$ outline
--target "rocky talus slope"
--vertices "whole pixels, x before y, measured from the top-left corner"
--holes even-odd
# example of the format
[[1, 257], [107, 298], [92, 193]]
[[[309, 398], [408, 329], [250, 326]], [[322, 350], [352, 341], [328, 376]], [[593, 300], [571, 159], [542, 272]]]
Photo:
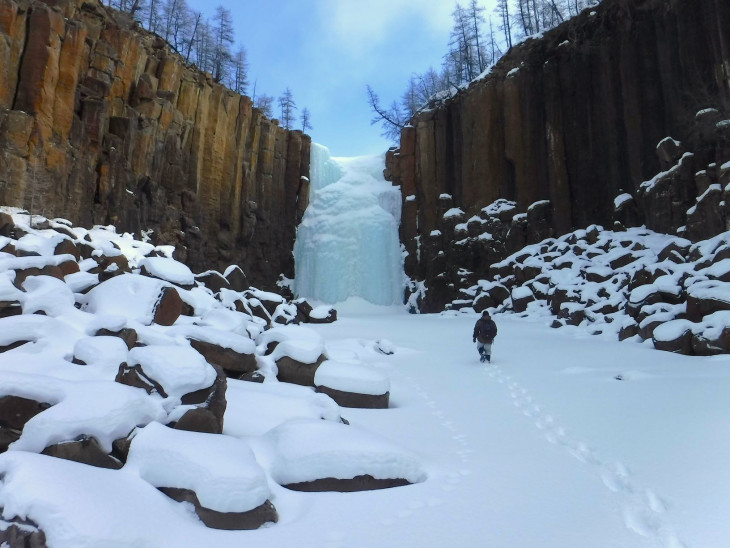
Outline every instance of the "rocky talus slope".
[[[403, 190], [402, 240], [407, 250], [406, 274], [430, 289], [422, 301], [422, 311], [440, 310], [456, 296], [460, 269], [486, 274], [489, 265], [529, 244], [594, 224], [610, 227], [617, 218], [625, 226], [641, 226], [671, 234], [679, 234], [696, 241], [725, 231], [727, 214], [721, 197], [727, 176], [720, 168], [730, 157], [730, 127], [722, 122], [730, 117], [730, 4], [722, 0], [608, 0], [541, 36], [514, 47], [489, 73], [444, 102], [428, 105], [402, 133], [400, 147], [387, 154], [386, 176]], [[517, 222], [502, 218], [498, 237], [452, 248], [464, 236], [450, 237], [453, 226], [472, 218], [498, 199], [516, 202]], [[625, 194], [631, 196], [616, 217], [615, 199]], [[452, 207], [463, 211], [464, 218], [443, 217]], [[711, 186], [710, 195], [703, 197], [694, 215], [688, 212]], [[661, 185], [644, 185], [660, 172]], [[704, 218], [710, 203], [723, 205]], [[471, 236], [478, 234], [477, 224], [469, 223]], [[671, 136], [658, 150], [656, 145]]]
[[196, 271], [239, 264], [254, 285], [272, 286], [280, 274], [293, 278], [292, 250], [296, 225], [307, 203], [310, 138], [297, 131], [286, 131], [252, 107], [251, 99], [230, 91], [187, 63], [160, 38], [142, 29], [130, 19], [95, 0], [0, 0], [0, 203], [66, 218], [79, 225], [110, 224], [126, 232], [149, 231], [156, 244], [175, 245], [176, 255]]
[[[330, 360], [323, 338], [302, 324], [335, 322], [336, 310], [246, 287], [239, 267], [194, 275], [188, 267], [170, 257], [174, 249], [118, 234], [110, 227], [79, 228], [62, 219], [49, 219], [6, 208], [0, 214], [0, 478], [0, 544], [11, 547], [80, 546], [91, 524], [72, 524], [51, 507], [60, 504], [73, 515], [74, 504], [100, 506], [115, 514], [123, 504], [138, 504], [166, 515], [175, 507], [160, 492], [177, 502], [188, 526], [235, 530], [255, 529], [278, 520], [270, 484], [298, 491], [357, 491], [395, 487], [424, 480], [418, 461], [374, 434], [351, 426], [341, 415], [341, 407], [388, 408], [390, 384], [388, 377], [362, 362]], [[65, 488], [51, 488], [38, 476], [46, 473], [67, 483]], [[383, 355], [395, 352], [385, 341], [371, 350]]]

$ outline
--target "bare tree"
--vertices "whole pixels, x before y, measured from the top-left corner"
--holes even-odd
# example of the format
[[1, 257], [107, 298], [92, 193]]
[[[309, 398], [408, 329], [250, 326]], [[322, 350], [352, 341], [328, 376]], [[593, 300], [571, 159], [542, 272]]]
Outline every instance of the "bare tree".
[[212, 63], [214, 40], [211, 27], [206, 20], [201, 19], [198, 25], [197, 31], [195, 35], [193, 47], [195, 55], [195, 63], [199, 69], [205, 72], [212, 72], [213, 61]]
[[263, 114], [268, 118], [273, 118], [273, 109], [274, 97], [266, 94], [262, 94], [254, 98], [254, 106], [262, 111]]
[[399, 139], [401, 130], [405, 127], [406, 121], [404, 116], [398, 103], [394, 101], [389, 109], [383, 108], [380, 104], [379, 98], [371, 86], [367, 85], [368, 102], [374, 114], [370, 125], [381, 124], [381, 134], [385, 137], [395, 142]]
[[240, 46], [233, 59], [233, 76], [231, 84], [232, 89], [238, 93], [246, 95], [249, 84], [248, 77], [248, 64], [246, 51], [244, 47]]
[[193, 47], [196, 42], [197, 37], [202, 15], [200, 12], [191, 11], [191, 21], [193, 21], [190, 34], [187, 38], [187, 50], [185, 54], [186, 63], [190, 61], [190, 57], [193, 50]]
[[288, 130], [293, 128], [295, 111], [298, 109], [293, 98], [293, 94], [288, 86], [278, 100], [281, 111], [281, 115], [280, 120], [283, 127]]
[[483, 56], [482, 45], [482, 39], [481, 26], [485, 21], [483, 14], [485, 8], [479, 6], [476, 0], [471, 0], [468, 10], [468, 14], [471, 22], [472, 29], [471, 29], [477, 56], [477, 63], [480, 73], [486, 68], [487, 64]]
[[302, 132], [306, 132], [307, 130], [311, 130], [314, 128], [311, 124], [311, 115], [309, 110], [307, 107], [303, 107], [300, 118], [302, 125]]
[[509, 0], [497, 0], [496, 11], [500, 19], [499, 29], [504, 33], [506, 48], [511, 49], [512, 45], [511, 21], [509, 7]]
[[225, 77], [231, 66], [233, 57], [230, 49], [234, 42], [233, 20], [230, 10], [220, 5], [216, 9], [213, 21], [212, 35], [214, 40], [211, 59], [212, 65], [212, 73], [214, 81], [219, 82]]

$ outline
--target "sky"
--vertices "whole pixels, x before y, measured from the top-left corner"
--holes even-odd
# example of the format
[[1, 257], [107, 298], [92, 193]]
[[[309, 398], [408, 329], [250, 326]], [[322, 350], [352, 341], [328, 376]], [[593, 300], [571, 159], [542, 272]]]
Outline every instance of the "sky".
[[[313, 129], [308, 132], [315, 142], [328, 146], [334, 156], [374, 155], [385, 151], [393, 144], [381, 136], [379, 127], [370, 125], [372, 114], [367, 102], [366, 85], [371, 85], [386, 105], [400, 98], [412, 73], [424, 72], [431, 66], [438, 68], [446, 51], [452, 22], [450, 15], [455, 3], [450, 0], [263, 0], [220, 0], [216, 2], [188, 0], [189, 7], [212, 17], [216, 5], [222, 5], [232, 12], [237, 43], [246, 47], [250, 67], [251, 95], [256, 82], [256, 94], [264, 93], [277, 97], [289, 86], [300, 111], [305, 107], [310, 110]], [[487, 8], [486, 15], [492, 13], [494, 0], [479, 0]]]

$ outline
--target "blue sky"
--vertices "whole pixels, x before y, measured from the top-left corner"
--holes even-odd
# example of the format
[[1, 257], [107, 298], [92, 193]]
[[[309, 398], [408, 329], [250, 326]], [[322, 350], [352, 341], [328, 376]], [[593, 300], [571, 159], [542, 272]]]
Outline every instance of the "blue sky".
[[[251, 94], [256, 80], [256, 92], [278, 97], [287, 86], [291, 89], [298, 107], [311, 110], [313, 130], [309, 131], [314, 141], [329, 147], [334, 156], [352, 156], [375, 154], [386, 151], [390, 143], [380, 136], [380, 128], [369, 125], [372, 115], [367, 103], [366, 85], [370, 84], [387, 104], [401, 96], [412, 72], [425, 72], [431, 65], [438, 67], [446, 50], [451, 24], [452, 0], [245, 0], [187, 0], [190, 8], [212, 16], [217, 4], [229, 9], [233, 16], [237, 42], [246, 47], [250, 65]], [[480, 0], [490, 14], [495, 0]]]

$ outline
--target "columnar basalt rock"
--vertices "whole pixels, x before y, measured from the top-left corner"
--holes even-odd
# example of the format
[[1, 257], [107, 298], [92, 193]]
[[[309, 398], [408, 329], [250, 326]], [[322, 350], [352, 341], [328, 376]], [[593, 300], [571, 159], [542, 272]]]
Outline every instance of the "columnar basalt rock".
[[251, 99], [234, 93], [190, 65], [157, 36], [145, 31], [124, 15], [94, 0], [0, 0], [0, 202], [70, 219], [79, 225], [110, 224], [129, 232], [151, 230], [154, 243], [175, 245], [177, 256], [197, 271], [239, 263], [252, 283], [270, 288], [281, 273], [293, 278], [292, 250], [299, 210], [307, 201], [310, 138], [298, 131], [286, 131], [253, 107]]
[[[549, 200], [549, 208], [539, 220], [514, 217], [503, 251], [493, 249], [491, 261], [500, 260], [520, 246], [595, 223], [610, 227], [615, 219], [615, 197], [627, 192], [637, 200], [624, 202], [625, 219], [662, 231], [676, 232], [687, 221], [685, 212], [704, 191], [694, 188], [718, 179], [713, 173], [695, 185], [694, 174], [708, 166], [710, 153], [724, 158], [728, 143], [713, 145], [714, 120], [700, 128], [694, 114], [711, 106], [730, 118], [730, 4], [722, 0], [606, 0], [537, 39], [528, 40], [509, 51], [488, 75], [444, 102], [430, 105], [402, 131], [400, 148], [390, 150], [386, 158], [386, 178], [401, 186], [404, 196], [401, 237], [407, 251], [406, 272], [413, 279], [424, 280], [432, 292], [425, 305], [428, 311], [441, 308], [444, 291], [454, 297], [453, 279], [460, 268], [487, 267], [474, 259], [451, 261], [448, 242], [431, 246], [432, 234], [445, 231], [446, 220], [439, 213], [439, 196], [447, 193], [468, 219], [499, 198], [515, 201], [519, 213], [538, 202]], [[639, 200], [640, 185], [678, 161], [666, 144], [657, 154], [657, 144], [668, 136], [704, 146], [704, 157], [688, 158], [679, 174], [666, 180], [666, 192]], [[722, 201], [722, 193], [714, 191], [704, 202]], [[695, 233], [702, 213], [686, 227]], [[713, 218], [714, 225], [721, 227], [721, 219]]]

